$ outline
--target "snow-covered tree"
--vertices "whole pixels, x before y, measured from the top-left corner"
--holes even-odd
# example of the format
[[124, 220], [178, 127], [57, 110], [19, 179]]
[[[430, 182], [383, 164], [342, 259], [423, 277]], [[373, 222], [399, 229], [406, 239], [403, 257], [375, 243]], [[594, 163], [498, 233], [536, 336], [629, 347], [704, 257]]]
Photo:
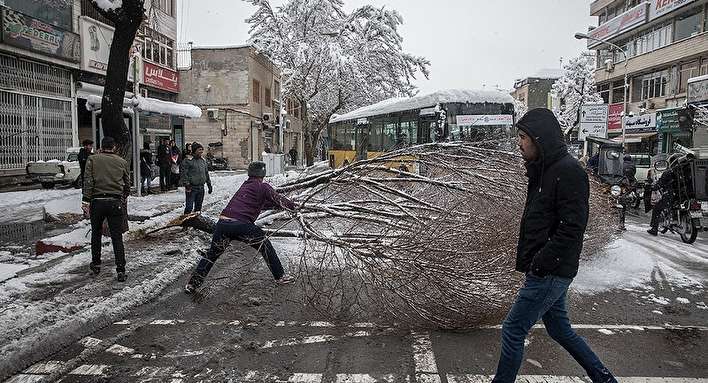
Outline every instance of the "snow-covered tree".
[[579, 112], [582, 105], [603, 103], [603, 99], [597, 92], [594, 74], [595, 60], [594, 56], [588, 53], [583, 53], [578, 57], [570, 60], [564, 67], [566, 71], [564, 75], [553, 84], [551, 92], [553, 97], [557, 97], [560, 101], [560, 106], [553, 110], [564, 129], [575, 128], [579, 123]]
[[332, 115], [377, 102], [390, 97], [414, 95], [416, 88], [412, 83], [419, 70], [427, 79], [429, 63], [425, 58], [411, 55], [402, 51], [402, 39], [398, 29], [403, 21], [401, 15], [394, 10], [367, 5], [348, 13], [343, 9], [343, 0], [288, 0], [281, 7], [273, 8], [268, 0], [245, 0], [257, 8], [247, 22], [251, 24], [250, 41], [282, 68], [285, 80], [283, 86], [284, 96], [298, 101], [302, 108], [305, 155], [308, 164], [312, 164], [318, 140]]

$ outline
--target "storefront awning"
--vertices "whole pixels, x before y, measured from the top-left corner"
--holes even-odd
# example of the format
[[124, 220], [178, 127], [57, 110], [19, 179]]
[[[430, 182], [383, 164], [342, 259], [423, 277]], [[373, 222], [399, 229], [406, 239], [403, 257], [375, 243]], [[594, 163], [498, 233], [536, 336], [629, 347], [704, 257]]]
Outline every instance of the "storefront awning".
[[[657, 132], [649, 132], [645, 133], [639, 133], [625, 134], [626, 138], [626, 143], [639, 143], [646, 139], [651, 138], [657, 135]], [[620, 134], [620, 136], [611, 139], [616, 142], [623, 143], [623, 138]]]

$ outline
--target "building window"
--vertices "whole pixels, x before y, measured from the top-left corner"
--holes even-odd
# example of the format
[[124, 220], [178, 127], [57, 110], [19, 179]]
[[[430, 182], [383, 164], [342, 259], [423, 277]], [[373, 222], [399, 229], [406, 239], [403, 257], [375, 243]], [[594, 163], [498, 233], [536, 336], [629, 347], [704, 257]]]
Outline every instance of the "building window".
[[700, 76], [707, 75], [708, 73], [708, 58], [704, 58], [701, 63], [700, 70]]
[[687, 63], [681, 65], [679, 71], [679, 93], [683, 93], [687, 91], [687, 85], [690, 78], [699, 76], [700, 69], [698, 60]]
[[[161, 0], [157, 1], [152, 1], [153, 6], [155, 6], [166, 14], [174, 17], [174, 4], [173, 0]], [[150, 1], [152, 0], [147, 0]]]
[[143, 54], [143, 58], [148, 61], [174, 69], [174, 40], [150, 28], [141, 25], [138, 36], [142, 37]]
[[274, 99], [280, 101], [281, 97], [280, 83], [276, 80], [275, 82], [274, 80]]
[[702, 9], [698, 8], [680, 16], [676, 19], [675, 28], [675, 32], [674, 41], [678, 41], [692, 36], [701, 32], [702, 13]]
[[300, 117], [300, 105], [298, 101], [295, 101], [293, 104], [293, 113], [294, 117], [299, 119]]
[[625, 93], [624, 84], [624, 80], [620, 81], [616, 81], [612, 84], [613, 88], [612, 93], [612, 102], [615, 103], [620, 103], [624, 102], [624, 91]]
[[261, 103], [260, 87], [260, 83], [259, 81], [254, 79], [252, 82], [252, 101], [255, 103]]
[[609, 103], [610, 89], [610, 84], [603, 84], [598, 87], [598, 91], [601, 96], [602, 97], [605, 104]]
[[636, 78], [634, 83], [635, 89], [634, 96], [639, 98], [638, 100], [642, 101], [657, 97], [663, 97], [666, 95], [669, 82], [669, 74], [668, 70], [661, 71], [642, 76]]
[[265, 97], [264, 103], [266, 107], [270, 107], [272, 106], [271, 89], [269, 88], [265, 88], [264, 93], [264, 99]]

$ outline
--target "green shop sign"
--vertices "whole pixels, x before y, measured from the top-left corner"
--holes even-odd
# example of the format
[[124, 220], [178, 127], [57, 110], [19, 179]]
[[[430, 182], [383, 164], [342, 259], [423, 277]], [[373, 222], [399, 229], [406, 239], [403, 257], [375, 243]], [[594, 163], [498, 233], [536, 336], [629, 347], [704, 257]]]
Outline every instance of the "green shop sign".
[[672, 108], [668, 109], [664, 109], [656, 111], [656, 126], [658, 131], [662, 133], [677, 133], [681, 131], [679, 124], [679, 108]]

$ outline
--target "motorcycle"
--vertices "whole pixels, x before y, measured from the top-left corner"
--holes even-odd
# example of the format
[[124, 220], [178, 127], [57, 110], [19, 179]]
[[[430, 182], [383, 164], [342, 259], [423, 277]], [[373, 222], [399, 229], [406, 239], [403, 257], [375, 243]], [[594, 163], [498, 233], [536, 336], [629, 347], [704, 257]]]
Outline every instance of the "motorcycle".
[[708, 196], [706, 192], [706, 185], [708, 185], [708, 158], [697, 157], [694, 151], [677, 145], [675, 148], [678, 152], [671, 163], [666, 161], [657, 162], [654, 167], [658, 171], [669, 171], [673, 173], [673, 182], [671, 186], [672, 203], [669, 207], [660, 213], [660, 232], [664, 234], [669, 231], [674, 234], [679, 234], [683, 242], [689, 244], [695, 242], [699, 231], [703, 229], [702, 223], [703, 213], [703, 202], [708, 201]]
[[619, 230], [626, 230], [625, 227], [626, 212], [628, 207], [638, 208], [641, 202], [641, 197], [638, 191], [636, 182], [632, 182], [625, 176], [610, 188], [610, 193], [615, 199], [615, 206], [619, 211]]
[[[223, 144], [219, 142], [214, 143], [208, 143], [208, 151], [206, 157], [207, 166], [209, 171], [220, 170], [229, 170], [228, 159], [223, 157]], [[213, 152], [218, 149], [222, 149], [222, 156], [218, 157], [214, 156]]]

